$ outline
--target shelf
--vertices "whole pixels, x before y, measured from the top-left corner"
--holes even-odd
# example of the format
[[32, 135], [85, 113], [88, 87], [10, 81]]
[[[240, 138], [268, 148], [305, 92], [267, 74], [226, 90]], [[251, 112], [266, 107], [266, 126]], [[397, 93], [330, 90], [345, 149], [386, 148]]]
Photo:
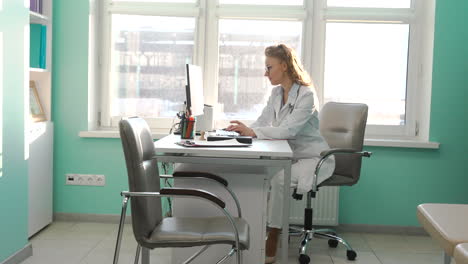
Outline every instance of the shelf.
[[28, 71], [33, 72], [49, 72], [49, 71], [48, 69], [36, 68], [30, 68], [30, 70]]
[[30, 23], [46, 24], [51, 20], [48, 17], [36, 12], [30, 11]]
[[[38, 8], [42, 3], [41, 13], [35, 12], [29, 10], [30, 27], [28, 39], [30, 52], [29, 51], [28, 65], [33, 65], [35, 67], [29, 67], [29, 81], [34, 81], [36, 86], [37, 94], [47, 121], [35, 122], [31, 122], [26, 125], [26, 134], [29, 145], [29, 152], [28, 165], [29, 167], [28, 178], [29, 185], [28, 190], [28, 236], [30, 237], [52, 222], [53, 210], [53, 200], [52, 196], [53, 190], [53, 123], [51, 118], [52, 100], [52, 52], [53, 14], [53, 0], [31, 0], [30, 3], [34, 3]], [[33, 64], [30, 64], [31, 58], [35, 59]], [[30, 24], [37, 24], [42, 26], [33, 26]], [[42, 66], [46, 68], [36, 68]]]

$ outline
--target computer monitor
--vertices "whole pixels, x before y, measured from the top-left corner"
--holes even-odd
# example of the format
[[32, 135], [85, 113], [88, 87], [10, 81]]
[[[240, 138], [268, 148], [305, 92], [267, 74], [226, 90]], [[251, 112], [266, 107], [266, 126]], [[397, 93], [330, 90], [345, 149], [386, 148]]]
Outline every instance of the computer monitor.
[[187, 78], [186, 93], [186, 103], [187, 111], [193, 116], [198, 116], [203, 115], [204, 103], [203, 85], [203, 81], [202, 72], [200, 67], [196, 65], [186, 64], [186, 74]]

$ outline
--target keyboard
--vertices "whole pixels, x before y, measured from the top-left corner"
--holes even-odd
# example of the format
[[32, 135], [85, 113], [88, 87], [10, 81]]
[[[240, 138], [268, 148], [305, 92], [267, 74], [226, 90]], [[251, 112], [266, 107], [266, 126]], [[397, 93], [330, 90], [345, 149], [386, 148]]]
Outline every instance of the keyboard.
[[237, 132], [233, 131], [229, 131], [221, 129], [218, 129], [214, 131], [208, 132], [207, 137], [206, 136], [207, 141], [215, 141], [233, 139], [235, 138], [237, 141], [241, 143], [252, 144], [252, 137], [248, 136], [242, 136]]
[[241, 135], [237, 132], [233, 131], [229, 131], [222, 129], [218, 129], [213, 132], [215, 133], [209, 133], [212, 135], [219, 136], [236, 137], [240, 136]]

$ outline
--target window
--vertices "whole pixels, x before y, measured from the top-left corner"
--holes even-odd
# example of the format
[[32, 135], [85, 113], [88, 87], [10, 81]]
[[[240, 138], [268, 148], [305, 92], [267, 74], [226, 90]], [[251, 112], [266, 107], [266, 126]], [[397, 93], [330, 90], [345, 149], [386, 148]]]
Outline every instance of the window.
[[141, 2], [148, 2], [159, 3], [157, 2], [164, 3], [194, 3], [197, 1], [195, 0], [114, 0], [114, 2], [121, 2], [123, 1], [128, 2], [132, 2], [136, 3]]
[[328, 0], [327, 3], [328, 7], [354, 7], [375, 8], [410, 8], [411, 6], [411, 0]]
[[405, 121], [408, 45], [409, 26], [398, 24], [337, 23], [327, 23], [326, 36], [324, 91], [325, 101], [357, 102], [367, 103], [371, 110], [368, 119], [368, 124], [381, 125], [404, 125]]
[[287, 5], [293, 5], [302, 6], [303, 4], [303, 0], [292, 0], [288, 1], [282, 0], [219, 0], [220, 5], [221, 4], [226, 4], [247, 5], [271, 5], [269, 6], [278, 5], [282, 6]]
[[240, 119], [249, 120], [262, 110], [270, 93], [271, 88], [268, 81], [264, 76], [265, 67], [264, 62], [264, 47], [281, 42], [286, 43], [295, 49], [300, 55], [302, 28], [302, 22], [293, 21], [251, 20], [219, 19], [219, 68], [218, 103], [222, 104], [224, 111], [223, 111], [225, 119]]
[[275, 43], [286, 43], [294, 48], [314, 81], [321, 105], [329, 101], [352, 102], [362, 102], [369, 105], [367, 136], [379, 138], [413, 138], [421, 136], [421, 127], [426, 129], [422, 136], [428, 138], [430, 92], [432, 53], [434, 0], [316, 0], [312, 1], [292, 0], [176, 0], [106, 0], [101, 8], [103, 19], [100, 29], [103, 66], [101, 73], [101, 102], [99, 107], [101, 126], [114, 127], [122, 116], [138, 115], [146, 118], [153, 128], [169, 128], [174, 121], [175, 114], [183, 108], [185, 80], [185, 63], [194, 63], [203, 68], [205, 103], [219, 106], [219, 119], [255, 120], [264, 105], [272, 88], [264, 75], [264, 48]]
[[362, 102], [369, 105], [367, 135], [376, 138], [406, 138], [417, 137], [420, 131], [420, 124], [424, 118], [421, 113], [428, 114], [429, 108], [423, 110], [425, 102], [416, 95], [426, 86], [431, 84], [424, 83], [420, 77], [424, 62], [421, 58], [424, 47], [424, 26], [422, 22], [426, 19], [423, 11], [427, 2], [411, 0], [328, 0], [324, 13], [325, 21], [321, 22], [325, 36], [323, 56], [323, 65], [313, 64], [317, 67], [322, 69], [320, 86], [323, 90], [323, 101]]
[[137, 115], [148, 118], [155, 117], [173, 117], [179, 110], [179, 103], [185, 100], [185, 63], [191, 63], [193, 56], [195, 18], [190, 18], [126, 15], [114, 14], [112, 18], [112, 27], [110, 69], [109, 83], [110, 91], [109, 97], [111, 116], [133, 116]]

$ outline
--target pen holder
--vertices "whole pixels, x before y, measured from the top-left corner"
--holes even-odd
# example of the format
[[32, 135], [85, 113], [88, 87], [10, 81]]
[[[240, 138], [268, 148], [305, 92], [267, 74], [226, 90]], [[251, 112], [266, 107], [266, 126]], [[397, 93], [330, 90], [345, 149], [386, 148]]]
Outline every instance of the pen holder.
[[194, 117], [190, 117], [187, 119], [182, 119], [180, 123], [181, 131], [181, 139], [194, 139], [194, 135], [195, 129], [194, 130], [195, 124], [195, 119]]

